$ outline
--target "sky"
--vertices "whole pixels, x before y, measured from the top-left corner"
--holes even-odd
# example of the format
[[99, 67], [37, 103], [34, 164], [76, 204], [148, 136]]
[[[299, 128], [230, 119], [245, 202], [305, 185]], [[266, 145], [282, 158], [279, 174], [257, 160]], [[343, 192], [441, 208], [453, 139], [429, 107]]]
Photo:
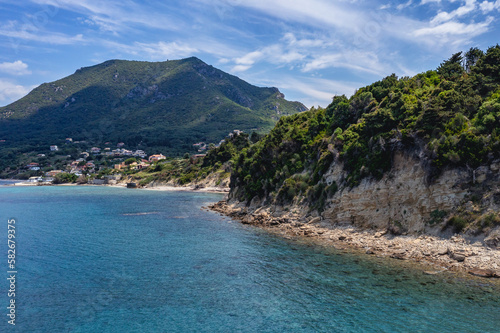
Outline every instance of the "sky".
[[399, 77], [410, 76], [435, 68], [454, 53], [476, 47], [484, 50], [500, 42], [500, 0], [410, 0], [401, 2], [386, 0], [151, 0], [0, 0], [0, 106], [7, 105], [20, 98], [40, 84], [57, 80], [73, 73], [79, 68], [95, 65], [110, 59], [162, 61], [196, 56], [205, 62], [257, 86], [277, 87], [290, 100], [300, 101], [308, 107], [317, 106], [326, 107], [335, 95], [352, 95], [356, 89], [370, 84], [394, 73]]

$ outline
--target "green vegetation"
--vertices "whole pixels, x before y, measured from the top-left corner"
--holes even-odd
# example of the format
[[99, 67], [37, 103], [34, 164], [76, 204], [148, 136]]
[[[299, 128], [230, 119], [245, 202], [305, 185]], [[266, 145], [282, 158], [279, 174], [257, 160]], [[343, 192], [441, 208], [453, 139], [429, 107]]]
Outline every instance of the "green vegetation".
[[[346, 174], [345, 185], [356, 186], [365, 178], [379, 179], [392, 168], [392, 159], [395, 151], [421, 151], [428, 167], [428, 179], [432, 182], [446, 167], [461, 167], [476, 168], [500, 157], [500, 46], [496, 45], [485, 52], [474, 48], [465, 53], [458, 53], [442, 63], [437, 70], [433, 70], [410, 77], [398, 78], [392, 75], [359, 90], [351, 97], [335, 96], [331, 104], [325, 109], [320, 108], [281, 118], [271, 132], [255, 144], [241, 152], [234, 166], [230, 185], [239, 199], [248, 201], [255, 197], [266, 198], [278, 204], [305, 201], [312, 207], [322, 210], [324, 199], [334, 194], [340, 184], [329, 184], [325, 175], [332, 163], [340, 162]], [[435, 223], [444, 218], [443, 212], [436, 212], [432, 218]], [[460, 221], [453, 220], [451, 225], [460, 230]]]
[[198, 158], [193, 156], [187, 156], [183, 159], [173, 159], [160, 161], [143, 170], [137, 171], [131, 170], [127, 173], [132, 176], [135, 181], [138, 181], [139, 185], [144, 186], [154, 181], [164, 183], [171, 182], [177, 185], [184, 185], [204, 180], [209, 176], [215, 180], [216, 187], [224, 180], [229, 178], [231, 168], [241, 150], [250, 146], [251, 142], [247, 133], [242, 133], [228, 138], [217, 148], [210, 149], [206, 156]]
[[73, 183], [76, 182], [76, 181], [78, 177], [76, 175], [68, 173], [62, 173], [55, 175], [53, 184]]
[[428, 223], [431, 225], [433, 225], [441, 223], [448, 213], [446, 211], [440, 210], [435, 210], [430, 213], [431, 220]]
[[18, 157], [27, 152], [47, 153], [50, 145], [64, 146], [65, 138], [69, 137], [76, 141], [85, 141], [87, 145], [101, 147], [106, 142], [111, 142], [115, 147], [118, 142], [124, 142], [128, 149], [143, 149], [147, 154], [160, 153], [173, 157], [181, 157], [185, 152], [196, 153], [193, 144], [200, 141], [217, 143], [231, 131], [237, 129], [248, 132], [257, 131], [263, 133], [269, 131], [281, 116], [297, 113], [306, 109], [301, 103], [287, 101], [277, 88], [262, 88], [251, 85], [236, 77], [223, 72], [193, 57], [181, 60], [161, 62], [148, 62], [111, 60], [98, 65], [77, 70], [74, 74], [55, 82], [43, 84], [21, 99], [0, 109], [0, 140], [6, 140], [0, 143], [0, 170], [17, 168]]

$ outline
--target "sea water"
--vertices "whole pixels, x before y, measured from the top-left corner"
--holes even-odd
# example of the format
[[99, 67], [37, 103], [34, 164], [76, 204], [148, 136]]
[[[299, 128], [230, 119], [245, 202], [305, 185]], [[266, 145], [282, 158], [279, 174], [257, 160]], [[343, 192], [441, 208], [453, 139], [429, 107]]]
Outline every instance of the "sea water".
[[[223, 198], [220, 194], [169, 192], [87, 186], [67, 187], [0, 187], [0, 332], [282, 332], [498, 332], [500, 325], [500, 289], [480, 279], [466, 279], [446, 274], [430, 276], [392, 259], [381, 259], [313, 245], [306, 242], [283, 239], [251, 226], [245, 226], [200, 207]], [[15, 220], [16, 235], [15, 327], [8, 323], [9, 288], [7, 258], [8, 220]]]

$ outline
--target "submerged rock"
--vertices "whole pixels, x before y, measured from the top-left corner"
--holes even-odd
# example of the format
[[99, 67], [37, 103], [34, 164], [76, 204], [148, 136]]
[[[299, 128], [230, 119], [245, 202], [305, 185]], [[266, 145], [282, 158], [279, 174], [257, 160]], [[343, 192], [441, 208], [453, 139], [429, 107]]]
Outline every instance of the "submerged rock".
[[499, 273], [495, 271], [490, 269], [473, 268], [469, 270], [469, 274], [476, 276], [488, 278], [500, 278], [500, 274]]

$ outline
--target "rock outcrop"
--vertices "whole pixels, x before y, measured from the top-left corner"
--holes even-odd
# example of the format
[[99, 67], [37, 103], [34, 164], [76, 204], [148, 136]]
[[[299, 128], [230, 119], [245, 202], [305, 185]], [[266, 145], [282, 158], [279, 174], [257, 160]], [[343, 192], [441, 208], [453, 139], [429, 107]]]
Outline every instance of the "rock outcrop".
[[[393, 169], [380, 180], [364, 179], [359, 186], [352, 188], [346, 187], [337, 192], [329, 202], [323, 216], [328, 223], [339, 224], [351, 224], [359, 227], [383, 229], [399, 229], [399, 233], [413, 233], [426, 231], [432, 211], [450, 211], [460, 203], [468, 193], [468, 189], [463, 189], [462, 184], [467, 183], [470, 177], [467, 171], [457, 169], [445, 171], [437, 181], [429, 185], [426, 180], [427, 174], [421, 163], [411, 157], [396, 153], [394, 159]], [[326, 176], [327, 183], [335, 182], [340, 185], [345, 176], [341, 165], [334, 164]]]

